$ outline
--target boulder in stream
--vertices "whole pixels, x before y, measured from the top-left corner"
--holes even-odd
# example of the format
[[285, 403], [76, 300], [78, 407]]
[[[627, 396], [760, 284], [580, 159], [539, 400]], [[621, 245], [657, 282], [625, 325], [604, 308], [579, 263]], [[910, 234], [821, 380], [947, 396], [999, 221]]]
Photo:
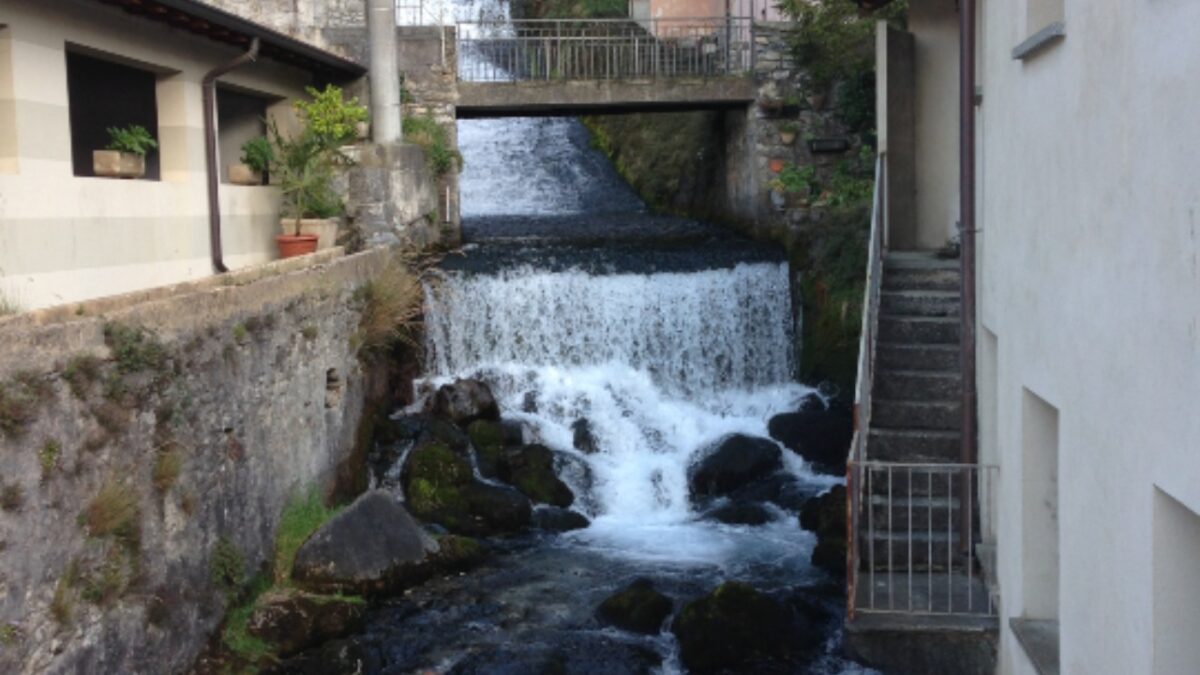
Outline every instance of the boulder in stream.
[[408, 506], [414, 515], [423, 521], [440, 524], [452, 533], [474, 536], [515, 533], [529, 526], [532, 516], [531, 504], [525, 496], [513, 489], [482, 483], [476, 480], [469, 461], [443, 444], [434, 442], [420, 445], [410, 453], [402, 475], [404, 490]]
[[450, 384], [444, 385], [438, 389], [433, 398], [432, 411], [435, 416], [447, 419], [458, 425], [464, 426], [478, 419], [499, 420], [499, 407], [488, 385], [481, 381], [470, 379], [459, 379]]
[[536, 508], [533, 513], [533, 523], [535, 527], [548, 532], [563, 532], [586, 528], [591, 523], [587, 517], [575, 511], [553, 506], [542, 505]]
[[507, 451], [504, 464], [501, 468], [501, 477], [535, 502], [566, 508], [574, 502], [574, 495], [566, 484], [557, 476], [554, 465], [555, 453], [546, 446], [534, 444]]
[[672, 623], [671, 630], [677, 636], [683, 665], [692, 673], [709, 673], [733, 670], [740, 672], [759, 672], [764, 669], [754, 665], [785, 659], [789, 661], [809, 658], [821, 640], [798, 640], [798, 636], [819, 635], [815, 628], [788, 606], [741, 582], [725, 582], [707, 595], [685, 604]]
[[818, 399], [810, 397], [798, 411], [774, 416], [769, 420], [768, 427], [770, 436], [808, 461], [816, 471], [833, 475], [844, 475], [850, 444], [853, 434], [853, 416], [849, 407], [835, 400], [827, 406]]
[[716, 508], [708, 513], [707, 517], [725, 524], [757, 526], [770, 522], [773, 518], [771, 511], [762, 504], [753, 502], [732, 501]]
[[844, 576], [846, 572], [847, 494], [845, 486], [837, 485], [824, 494], [814, 497], [806, 502], [800, 513], [800, 523], [802, 528], [817, 533], [817, 543], [812, 555], [812, 564], [839, 577]]
[[271, 591], [259, 598], [247, 622], [247, 632], [273, 645], [276, 655], [287, 657], [330, 640], [345, 636], [362, 629], [367, 607], [362, 598], [314, 595], [302, 592]]
[[657, 591], [650, 580], [641, 578], [605, 599], [596, 610], [596, 615], [601, 623], [632, 632], [652, 635], [659, 633], [665, 620], [671, 613], [673, 606], [671, 598]]
[[706, 454], [691, 472], [690, 481], [693, 496], [718, 496], [728, 494], [782, 468], [781, 450], [772, 440], [735, 433], [720, 440], [712, 451]]
[[317, 529], [301, 546], [296, 553], [292, 576], [302, 588], [319, 592], [340, 592], [360, 594], [390, 592], [420, 580], [426, 573], [425, 562], [438, 548], [436, 543], [388, 492], [377, 490], [365, 493], [348, 507]]
[[598, 452], [599, 448], [593, 432], [590, 421], [585, 418], [580, 418], [573, 422], [571, 426], [573, 433], [573, 446], [582, 453], [590, 455]]
[[481, 474], [486, 477], [494, 479], [499, 477], [500, 467], [504, 459], [506, 443], [505, 432], [500, 422], [486, 420], [476, 420], [467, 427], [467, 433], [476, 452], [477, 463]]

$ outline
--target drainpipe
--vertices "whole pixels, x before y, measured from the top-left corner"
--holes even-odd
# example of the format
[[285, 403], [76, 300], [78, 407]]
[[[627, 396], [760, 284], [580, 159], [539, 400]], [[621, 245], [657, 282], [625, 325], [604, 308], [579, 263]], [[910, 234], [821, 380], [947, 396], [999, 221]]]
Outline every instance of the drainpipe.
[[394, 0], [368, 0], [368, 32], [370, 59], [369, 69], [373, 139], [377, 144], [387, 144], [399, 142], [402, 136], [399, 78], [396, 48], [396, 20]]
[[226, 63], [215, 68], [207, 73], [202, 80], [202, 89], [207, 180], [207, 188], [212, 265], [216, 273], [224, 273], [229, 271], [223, 260], [221, 232], [221, 218], [219, 200], [219, 168], [217, 164], [216, 111], [216, 79], [256, 60], [259, 52], [260, 40], [256, 37], [252, 42], [247, 52]]
[[[961, 299], [962, 432], [960, 461], [966, 465], [977, 462], [975, 338], [976, 321], [975, 246], [976, 223], [975, 126], [976, 0], [960, 0], [960, 143]], [[969, 552], [971, 544], [968, 540], [972, 505], [960, 509], [960, 551]], [[970, 472], [964, 472], [963, 488], [959, 494], [965, 500], [970, 483]]]

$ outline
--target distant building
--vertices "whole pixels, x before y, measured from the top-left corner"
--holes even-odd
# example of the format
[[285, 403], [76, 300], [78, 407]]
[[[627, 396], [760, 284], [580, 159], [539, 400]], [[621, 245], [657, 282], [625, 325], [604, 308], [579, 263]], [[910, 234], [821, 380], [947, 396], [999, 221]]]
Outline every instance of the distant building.
[[[977, 386], [977, 454], [972, 461], [996, 467], [993, 485], [979, 484], [973, 551], [997, 601], [997, 673], [1200, 674], [1200, 320], [1200, 40], [1198, 3], [1061, 0], [911, 0], [907, 31], [879, 28], [880, 150], [886, 160], [887, 234], [891, 251], [936, 249], [973, 223], [961, 206], [960, 176], [974, 191], [975, 252], [963, 263], [975, 276], [976, 309], [963, 326]], [[973, 161], [960, 163], [960, 39], [975, 41]], [[960, 11], [978, 8], [973, 33], [959, 33]]]
[[[226, 263], [233, 268], [274, 259], [280, 197], [275, 187], [228, 185], [227, 166], [238, 161], [241, 143], [263, 133], [265, 116], [290, 116], [292, 100], [303, 94], [305, 85], [354, 80], [366, 72], [359, 64], [193, 0], [145, 0], [131, 4], [92, 0], [6, 0], [0, 7], [0, 291], [23, 308], [29, 309], [202, 277], [213, 272], [201, 82], [207, 72], [245, 52], [255, 38], [262, 44], [258, 61], [218, 78], [215, 128], [218, 144], [220, 234]], [[140, 179], [95, 178], [92, 152], [109, 144], [108, 127], [145, 126], [159, 146], [147, 155], [145, 176]]]

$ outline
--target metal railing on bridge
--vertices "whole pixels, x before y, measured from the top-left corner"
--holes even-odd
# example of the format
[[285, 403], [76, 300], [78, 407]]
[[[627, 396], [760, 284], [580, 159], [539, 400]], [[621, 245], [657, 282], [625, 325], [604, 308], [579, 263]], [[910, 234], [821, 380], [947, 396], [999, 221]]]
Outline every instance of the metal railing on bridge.
[[690, 19], [529, 20], [525, 21], [457, 22], [458, 79], [469, 82], [491, 82], [636, 79], [670, 77], [704, 77], [749, 73], [753, 65], [753, 25], [749, 18], [721, 17]]

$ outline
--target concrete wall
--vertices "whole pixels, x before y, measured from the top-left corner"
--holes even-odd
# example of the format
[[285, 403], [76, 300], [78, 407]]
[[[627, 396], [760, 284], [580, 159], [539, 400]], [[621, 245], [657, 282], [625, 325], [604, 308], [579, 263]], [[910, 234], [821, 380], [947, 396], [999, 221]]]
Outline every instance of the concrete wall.
[[[158, 673], [185, 672], [225, 612], [229, 598], [209, 567], [222, 539], [242, 556], [247, 579], [272, 557], [276, 526], [289, 496], [311, 486], [327, 493], [336, 486], [353, 493], [362, 455], [356, 453], [360, 423], [374, 410], [390, 410], [386, 366], [364, 367], [353, 344], [362, 314], [353, 292], [387, 262], [386, 248], [343, 258], [337, 248], [312, 260], [294, 259], [218, 278], [0, 319], [0, 394], [6, 402], [0, 453], [0, 626], [6, 627], [0, 651], [0, 673]], [[133, 539], [91, 535], [80, 518], [108, 483], [134, 498]], [[153, 327], [151, 342], [160, 346], [166, 359], [145, 369], [129, 367], [157, 363], [152, 357], [118, 360], [104, 336], [105, 325]], [[101, 358], [96, 375], [71, 378], [71, 364], [85, 354]], [[155, 478], [163, 454], [172, 452], [181, 463], [175, 480]], [[35, 383], [37, 394], [14, 378]]]
[[206, 4], [222, 9], [319, 47], [362, 62], [366, 62], [366, 0], [257, 0], [253, 2], [242, 0], [200, 0]]
[[933, 249], [945, 245], [948, 240], [957, 236], [956, 224], [959, 218], [958, 164], [959, 160], [958, 125], [959, 114], [958, 95], [959, 53], [957, 0], [915, 0], [909, 4], [908, 29], [914, 36], [915, 98], [916, 206], [916, 235], [912, 245], [903, 248]]
[[[1195, 601], [1172, 603], [1171, 596], [1189, 592], [1200, 572], [1194, 557], [1184, 563], [1189, 581], [1169, 581], [1180, 570], [1178, 557], [1194, 549], [1187, 526], [1200, 511], [1200, 415], [1195, 414], [1200, 372], [1200, 190], [1195, 169], [1200, 150], [1196, 111], [1200, 108], [1200, 41], [1195, 40], [1200, 4], [1175, 1], [1067, 0], [1065, 7], [1066, 37], [1020, 62], [1012, 58], [1012, 49], [1031, 35], [1023, 3], [983, 1], [980, 245], [980, 335], [993, 335], [994, 354], [980, 353], [982, 451], [1000, 462], [998, 567], [1002, 602], [1000, 672], [1031, 673], [1031, 665], [1009, 629], [1008, 620], [1037, 610], [1024, 601], [1023, 474], [1023, 397], [1028, 390], [1058, 411], [1059, 618], [1062, 673], [1148, 673], [1170, 665], [1171, 630], [1186, 625], [1195, 644]], [[1156, 520], [1156, 502], [1171, 499], [1170, 515]], [[1165, 549], [1156, 546], [1156, 537], [1181, 543]]]
[[916, 100], [914, 50], [913, 34], [890, 27], [886, 22], [881, 21], [876, 26], [876, 123], [878, 138], [878, 152], [886, 156], [887, 170], [885, 175], [886, 213], [887, 230], [885, 240], [888, 246], [897, 250], [913, 249], [917, 247], [916, 160]]
[[[200, 79], [205, 72], [238, 52], [208, 40], [130, 16], [116, 8], [75, 1], [44, 3], [33, 0], [10, 0], [0, 7], [0, 51], [12, 57], [0, 60], [0, 250], [0, 290], [24, 308], [35, 308], [210, 275]], [[73, 175], [65, 51], [67, 43], [142, 64], [155, 70], [158, 126], [153, 132], [160, 144], [161, 181], [77, 177]], [[274, 188], [223, 186], [221, 193], [226, 261], [234, 268], [273, 259], [279, 196]], [[302, 95], [307, 74], [264, 60], [222, 79], [230, 84], [278, 100]]]

